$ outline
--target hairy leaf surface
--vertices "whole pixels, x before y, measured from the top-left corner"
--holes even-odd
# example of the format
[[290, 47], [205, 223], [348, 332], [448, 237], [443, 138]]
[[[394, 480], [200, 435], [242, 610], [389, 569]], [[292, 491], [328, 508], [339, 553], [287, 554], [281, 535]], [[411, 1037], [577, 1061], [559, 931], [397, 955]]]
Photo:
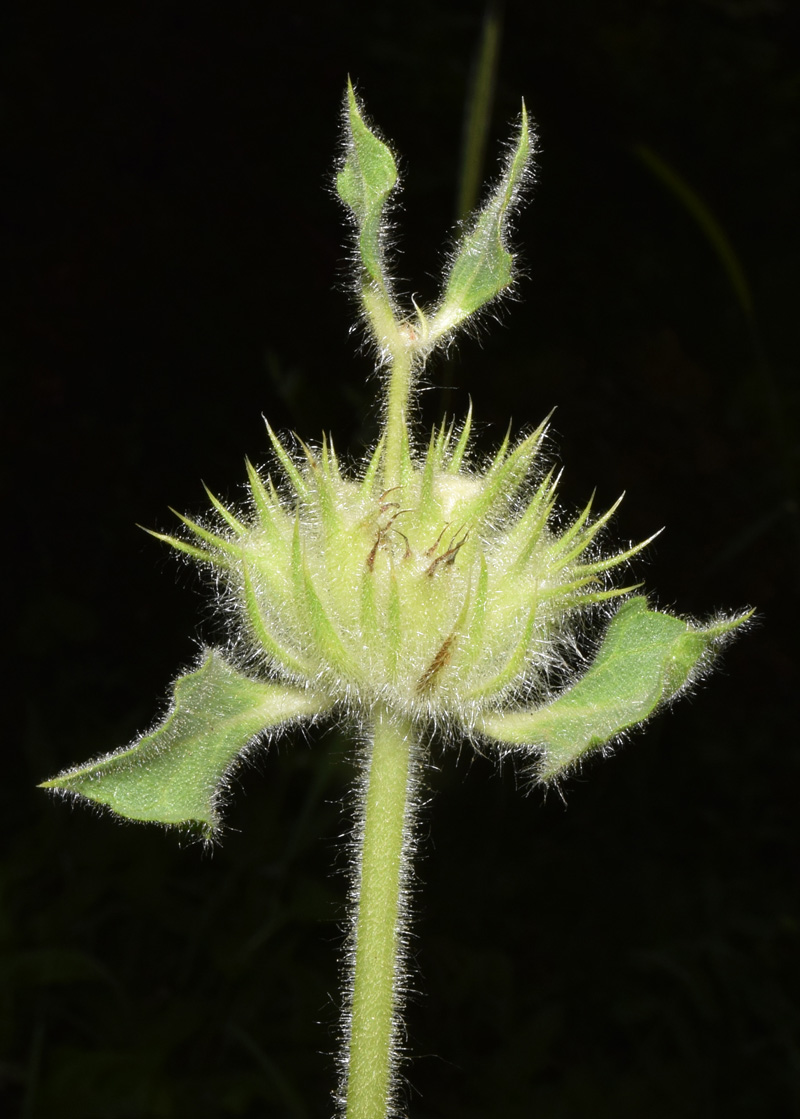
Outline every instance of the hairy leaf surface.
[[477, 726], [487, 737], [507, 744], [537, 748], [543, 751], [539, 779], [547, 781], [573, 764], [594, 747], [600, 746], [648, 718], [664, 702], [672, 698], [705, 668], [720, 645], [749, 615], [744, 615], [702, 627], [667, 614], [649, 610], [645, 597], [637, 596], [624, 603], [612, 620], [596, 659], [582, 678], [558, 698], [535, 709], [485, 715]]
[[383, 210], [389, 195], [397, 182], [397, 168], [391, 151], [368, 127], [363, 118], [351, 83], [348, 83], [347, 104], [348, 138], [346, 161], [336, 180], [337, 191], [342, 201], [353, 211], [359, 230], [359, 249], [362, 262], [371, 279], [383, 287], [388, 286], [384, 274], [381, 242], [383, 231], [382, 222]]
[[516, 144], [507, 161], [502, 178], [485, 206], [477, 215], [468, 231], [457, 246], [454, 260], [447, 279], [445, 293], [436, 320], [451, 329], [497, 296], [513, 282], [513, 256], [506, 246], [505, 237], [509, 217], [530, 161], [531, 143], [526, 111], [523, 104], [520, 129]]
[[208, 650], [199, 668], [176, 680], [173, 706], [163, 723], [133, 745], [43, 783], [43, 787], [72, 793], [107, 807], [125, 818], [171, 825], [198, 826], [209, 835], [219, 824], [217, 803], [227, 770], [246, 747], [265, 731], [295, 719], [312, 716], [331, 707], [329, 698], [286, 684], [251, 680], [232, 668], [217, 650]]

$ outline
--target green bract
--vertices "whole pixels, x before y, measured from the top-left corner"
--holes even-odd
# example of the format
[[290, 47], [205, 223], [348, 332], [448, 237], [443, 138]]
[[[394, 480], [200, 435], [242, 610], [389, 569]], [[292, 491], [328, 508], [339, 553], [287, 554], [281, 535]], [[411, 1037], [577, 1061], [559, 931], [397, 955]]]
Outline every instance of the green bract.
[[224, 778], [232, 762], [267, 729], [300, 716], [312, 716], [325, 709], [320, 696], [291, 685], [254, 681], [235, 671], [215, 649], [207, 651], [198, 669], [179, 678], [174, 688], [174, 705], [165, 722], [129, 749], [120, 751], [45, 784], [49, 787], [78, 792], [128, 818], [180, 826], [192, 822], [211, 832], [219, 823], [219, 800], [225, 789]]
[[287, 496], [281, 498], [250, 469], [253, 510], [246, 522], [235, 519], [217, 502], [227, 531], [215, 532], [187, 521], [195, 536], [192, 552], [223, 572], [253, 647], [263, 655], [265, 666], [312, 690], [340, 699], [357, 715], [379, 702], [413, 720], [458, 721], [468, 734], [480, 714], [496, 709], [511, 692], [545, 695], [544, 674], [550, 667], [566, 617], [582, 606], [624, 593], [604, 586], [605, 573], [640, 549], [641, 545], [608, 558], [597, 558], [591, 545], [609, 514], [591, 522], [588, 508], [572, 526], [556, 533], [546, 527], [555, 499], [555, 484], [550, 474], [530, 493], [523, 513], [512, 513], [513, 500], [526, 485], [544, 430], [542, 426], [512, 449], [505, 443], [485, 472], [469, 472], [462, 466], [470, 429], [467, 421], [458, 437], [443, 425], [431, 438], [426, 454], [415, 458], [404, 442], [397, 486], [386, 486], [383, 447], [379, 446], [362, 480], [344, 478], [331, 445], [317, 453], [305, 448], [305, 462], [294, 463], [273, 434], [273, 442], [284, 472]]
[[[532, 143], [525, 109], [499, 181], [455, 247], [440, 300], [430, 312], [400, 310], [384, 254], [387, 206], [398, 179], [392, 150], [367, 126], [352, 86], [347, 87], [345, 153], [336, 186], [356, 228], [356, 291], [385, 379], [383, 430], [378, 444], [356, 469], [342, 468], [329, 437], [317, 448], [282, 441], [269, 429], [275, 460], [274, 480], [247, 464], [251, 499], [245, 511], [233, 511], [209, 494], [214, 513], [202, 524], [181, 516], [183, 536], [156, 535], [215, 573], [227, 615], [235, 617], [235, 664], [213, 649], [175, 687], [174, 705], [163, 724], [131, 746], [44, 784], [104, 805], [126, 818], [199, 828], [209, 836], [219, 825], [219, 803], [232, 767], [257, 743], [286, 724], [333, 715], [351, 722], [372, 745], [364, 755], [363, 799], [359, 807], [352, 966], [340, 1099], [349, 1119], [382, 1119], [394, 1099], [403, 909], [419, 756], [432, 730], [497, 751], [528, 756], [541, 781], [550, 781], [642, 721], [696, 678], [747, 614], [700, 625], [652, 610], [617, 574], [648, 542], [604, 554], [599, 539], [615, 508], [595, 517], [590, 503], [572, 522], [554, 514], [557, 480], [538, 463], [546, 422], [513, 444], [508, 435], [491, 461], [480, 464], [470, 446], [471, 415], [459, 426], [445, 421], [422, 442], [409, 424], [415, 382], [430, 351], [514, 283], [514, 257], [507, 243], [508, 222], [529, 169]], [[610, 620], [588, 669], [565, 680], [563, 671], [586, 628], [582, 617], [599, 606]]]

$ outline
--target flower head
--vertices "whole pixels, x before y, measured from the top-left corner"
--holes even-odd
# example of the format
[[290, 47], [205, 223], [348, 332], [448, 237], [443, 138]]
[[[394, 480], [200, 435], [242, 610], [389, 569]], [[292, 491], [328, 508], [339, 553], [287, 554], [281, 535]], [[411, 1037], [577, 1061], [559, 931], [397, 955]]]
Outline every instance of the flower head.
[[[183, 537], [156, 535], [217, 572], [236, 620], [244, 674], [214, 649], [175, 686], [175, 704], [166, 720], [138, 742], [45, 784], [107, 805], [126, 817], [216, 829], [226, 776], [255, 742], [289, 722], [339, 711], [364, 726], [379, 718], [437, 728], [535, 757], [540, 779], [551, 779], [646, 717], [698, 676], [720, 644], [748, 615], [718, 618], [703, 627], [649, 609], [644, 598], [615, 583], [613, 574], [648, 542], [605, 555], [597, 539], [617, 506], [594, 518], [591, 503], [571, 523], [554, 514], [557, 479], [538, 465], [547, 422], [513, 445], [508, 435], [490, 462], [476, 467], [470, 445], [471, 413], [459, 429], [444, 421], [421, 450], [409, 424], [416, 381], [427, 357], [514, 285], [514, 257], [507, 243], [509, 221], [530, 171], [532, 139], [524, 107], [500, 180], [461, 236], [447, 268], [440, 300], [430, 311], [400, 309], [385, 257], [386, 207], [399, 179], [392, 151], [367, 124], [351, 85], [345, 103], [346, 143], [336, 187], [356, 229], [356, 295], [384, 377], [383, 432], [360, 470], [343, 470], [329, 438], [314, 450], [300, 441], [294, 453], [268, 428], [278, 470], [274, 481], [249, 465], [250, 510], [233, 512], [211, 494], [215, 523], [198, 523], [178, 514], [189, 532]], [[563, 681], [554, 696], [549, 681], [587, 608], [623, 597], [593, 663], [579, 678]]]
[[596, 537], [614, 510], [591, 520], [591, 504], [568, 527], [552, 527], [557, 482], [552, 471], [532, 482], [545, 424], [512, 447], [507, 438], [484, 470], [468, 470], [470, 416], [459, 432], [444, 424], [432, 434], [425, 453], [415, 457], [405, 428], [396, 485], [388, 486], [385, 474], [385, 439], [380, 442], [357, 478], [345, 476], [330, 441], [293, 459], [275, 435], [269, 431], [283, 478], [279, 488], [248, 465], [252, 511], [241, 520], [212, 497], [221, 525], [212, 529], [184, 518], [192, 541], [166, 537], [174, 545], [222, 573], [247, 643], [270, 672], [368, 714], [377, 702], [405, 717], [473, 731], [480, 714], [502, 707], [512, 697], [528, 701], [548, 698], [547, 676], [577, 613], [589, 605], [625, 594], [633, 588], [606, 586], [609, 573], [645, 545], [604, 557], [596, 550]]

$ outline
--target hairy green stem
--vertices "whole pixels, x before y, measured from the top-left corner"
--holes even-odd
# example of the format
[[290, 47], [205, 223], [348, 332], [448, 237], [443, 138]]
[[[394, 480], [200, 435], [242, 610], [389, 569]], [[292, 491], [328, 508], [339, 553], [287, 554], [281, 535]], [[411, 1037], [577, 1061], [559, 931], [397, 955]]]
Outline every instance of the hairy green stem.
[[375, 714], [369, 768], [364, 792], [356, 926], [355, 956], [347, 1064], [346, 1119], [385, 1119], [392, 1101], [393, 1079], [396, 1064], [397, 1014], [402, 962], [402, 936], [404, 877], [411, 834], [413, 730], [411, 724], [378, 707]]
[[385, 422], [386, 445], [383, 469], [384, 485], [388, 490], [400, 484], [402, 449], [407, 425], [409, 402], [415, 361], [417, 361], [420, 343], [409, 326], [401, 322], [384, 285], [373, 283], [364, 286], [361, 293], [363, 304], [370, 326], [383, 358], [389, 362], [389, 385], [387, 395]]
[[407, 430], [406, 423], [412, 375], [412, 357], [408, 351], [402, 350], [393, 354], [387, 406], [386, 425], [386, 444], [384, 464], [384, 481], [387, 490], [400, 484], [403, 441]]

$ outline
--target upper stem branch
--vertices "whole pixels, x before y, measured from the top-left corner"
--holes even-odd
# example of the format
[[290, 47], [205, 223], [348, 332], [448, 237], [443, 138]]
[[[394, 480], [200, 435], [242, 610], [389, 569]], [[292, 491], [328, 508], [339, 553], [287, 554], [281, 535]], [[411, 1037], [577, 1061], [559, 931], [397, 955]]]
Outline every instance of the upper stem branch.
[[385, 420], [386, 443], [383, 470], [385, 489], [392, 489], [400, 483], [402, 450], [415, 362], [418, 358], [420, 344], [409, 327], [398, 319], [388, 294], [383, 286], [374, 283], [362, 287], [362, 300], [371, 327], [382, 354], [389, 364], [389, 380]]

